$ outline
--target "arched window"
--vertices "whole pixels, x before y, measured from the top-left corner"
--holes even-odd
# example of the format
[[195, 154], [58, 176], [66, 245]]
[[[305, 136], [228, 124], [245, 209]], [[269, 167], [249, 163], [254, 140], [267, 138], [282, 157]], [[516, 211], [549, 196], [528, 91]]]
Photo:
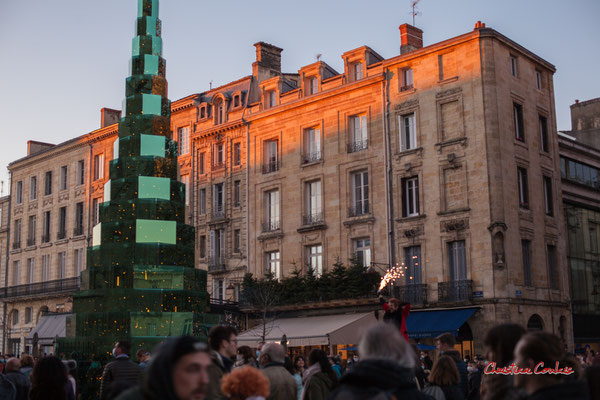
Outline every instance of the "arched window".
[[214, 104], [215, 124], [221, 124], [225, 122], [225, 105], [224, 100], [220, 98], [216, 100]]
[[533, 314], [529, 319], [527, 323], [527, 330], [532, 332], [535, 331], [543, 331], [543, 321], [541, 317], [537, 314]]

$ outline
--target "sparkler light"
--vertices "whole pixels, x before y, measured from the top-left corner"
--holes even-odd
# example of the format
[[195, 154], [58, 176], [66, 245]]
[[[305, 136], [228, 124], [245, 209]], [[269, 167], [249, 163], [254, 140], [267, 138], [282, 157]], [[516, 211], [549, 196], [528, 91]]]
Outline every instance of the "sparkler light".
[[403, 264], [401, 265], [396, 265], [388, 269], [386, 273], [382, 278], [379, 287], [378, 292], [380, 292], [391, 282], [397, 279], [401, 278], [405, 276], [405, 272], [408, 268]]

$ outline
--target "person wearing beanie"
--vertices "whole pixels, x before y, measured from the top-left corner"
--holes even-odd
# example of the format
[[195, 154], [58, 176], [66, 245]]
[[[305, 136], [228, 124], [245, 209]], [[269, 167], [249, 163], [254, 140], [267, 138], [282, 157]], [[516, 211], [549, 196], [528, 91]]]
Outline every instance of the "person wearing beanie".
[[127, 391], [117, 398], [117, 400], [202, 400], [206, 398], [209, 381], [208, 371], [211, 361], [206, 344], [188, 335], [169, 339], [159, 346], [154, 356], [153, 360], [143, 372], [142, 383], [137, 387]]
[[265, 400], [270, 394], [269, 381], [263, 373], [257, 369], [249, 366], [245, 366], [237, 369], [224, 377], [221, 386], [222, 392], [231, 400]]

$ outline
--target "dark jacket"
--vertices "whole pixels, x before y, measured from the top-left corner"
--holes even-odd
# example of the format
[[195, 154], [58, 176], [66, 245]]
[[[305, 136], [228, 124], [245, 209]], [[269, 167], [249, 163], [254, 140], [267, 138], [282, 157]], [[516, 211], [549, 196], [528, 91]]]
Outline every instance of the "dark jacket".
[[391, 398], [392, 394], [396, 399], [409, 400], [427, 400], [432, 398], [424, 394], [419, 391], [415, 383], [414, 371], [400, 366], [395, 362], [384, 360], [366, 360], [358, 363], [352, 371], [343, 376], [340, 382], [340, 387], [331, 395], [330, 400], [359, 400], [373, 398], [383, 393], [382, 398]]
[[16, 400], [27, 400], [31, 384], [30, 380], [20, 371], [13, 371], [5, 373], [5, 375], [8, 380], [12, 382], [16, 389]]
[[122, 392], [138, 384], [139, 379], [142, 369], [127, 357], [121, 357], [107, 364], [104, 369], [100, 389], [100, 400], [104, 400], [114, 398]]
[[326, 373], [322, 372], [318, 372], [309, 378], [304, 387], [302, 397], [303, 400], [327, 400], [331, 392], [336, 386], [337, 382], [332, 380]]
[[464, 398], [467, 395], [468, 391], [467, 387], [468, 377], [467, 365], [462, 359], [459, 352], [454, 350], [449, 351], [441, 353], [450, 357], [454, 360], [460, 376], [460, 382], [458, 386], [462, 392]]
[[297, 383], [293, 376], [285, 369], [281, 363], [269, 363], [261, 370], [268, 379], [270, 387], [270, 394], [267, 400], [292, 400], [296, 398], [297, 394]]
[[224, 375], [230, 372], [233, 366], [233, 361], [226, 357], [220, 355], [215, 351], [210, 350], [210, 355], [212, 362], [208, 369], [209, 383], [207, 393], [207, 398], [211, 400], [225, 400], [227, 397], [221, 392], [221, 382]]
[[474, 372], [468, 374], [468, 390], [466, 398], [468, 400], [480, 400], [480, 390], [482, 375], [479, 369]]
[[550, 386], [540, 389], [525, 399], [530, 400], [561, 400], [565, 399], [574, 400], [589, 400], [590, 398], [587, 385], [581, 381], [573, 381]]
[[393, 323], [400, 331], [403, 336], [408, 342], [409, 338], [406, 326], [406, 319], [410, 312], [411, 307], [410, 303], [403, 303], [400, 308], [395, 311], [391, 311], [389, 304], [380, 295], [380, 302], [384, 311], [383, 321], [387, 323]]

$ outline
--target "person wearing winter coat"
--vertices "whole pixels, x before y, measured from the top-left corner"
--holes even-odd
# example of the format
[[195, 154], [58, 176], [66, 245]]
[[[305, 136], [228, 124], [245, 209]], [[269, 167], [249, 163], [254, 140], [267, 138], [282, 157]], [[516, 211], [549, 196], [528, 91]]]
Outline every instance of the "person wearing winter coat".
[[269, 382], [267, 377], [256, 368], [247, 365], [239, 368], [236, 368], [229, 374], [224, 377], [221, 384], [221, 391], [231, 400], [244, 400], [248, 399], [257, 400], [265, 400], [270, 395]]
[[408, 334], [406, 326], [406, 320], [410, 312], [411, 307], [410, 303], [402, 303], [397, 299], [393, 298], [386, 302], [382, 295], [379, 295], [379, 299], [381, 304], [384, 311], [383, 321], [385, 322], [392, 323], [398, 328], [405, 339], [408, 343], [409, 339]]
[[458, 351], [454, 350], [455, 340], [454, 336], [450, 333], [444, 333], [436, 338], [438, 351], [440, 355], [448, 355], [454, 362], [459, 374], [459, 389], [461, 390], [463, 397], [467, 395], [467, 391], [468, 373], [466, 364]]
[[358, 400], [376, 398], [389, 398], [393, 397], [400, 400], [427, 400], [431, 398], [419, 391], [417, 386], [414, 373], [415, 369], [416, 357], [413, 350], [400, 333], [398, 329], [390, 324], [380, 323], [373, 326], [366, 331], [359, 345], [360, 360], [351, 371], [345, 374], [340, 381], [340, 385], [331, 395], [330, 400]]
[[323, 350], [317, 349], [313, 349], [309, 354], [308, 362], [309, 368], [305, 370], [303, 378], [304, 388], [301, 396], [301, 400], [327, 400], [330, 394], [338, 384], [338, 379], [329, 362], [327, 355]]
[[431, 396], [436, 400], [463, 400], [464, 396], [459, 386], [460, 376], [454, 360], [450, 356], [444, 355], [436, 360], [428, 379], [429, 383], [423, 390], [424, 393]]
[[293, 377], [284, 366], [285, 356], [285, 352], [282, 346], [277, 343], [267, 343], [262, 347], [259, 358], [259, 362], [262, 372], [267, 378], [269, 382], [270, 393], [269, 400], [293, 400], [297, 395], [297, 387], [296, 382]]

